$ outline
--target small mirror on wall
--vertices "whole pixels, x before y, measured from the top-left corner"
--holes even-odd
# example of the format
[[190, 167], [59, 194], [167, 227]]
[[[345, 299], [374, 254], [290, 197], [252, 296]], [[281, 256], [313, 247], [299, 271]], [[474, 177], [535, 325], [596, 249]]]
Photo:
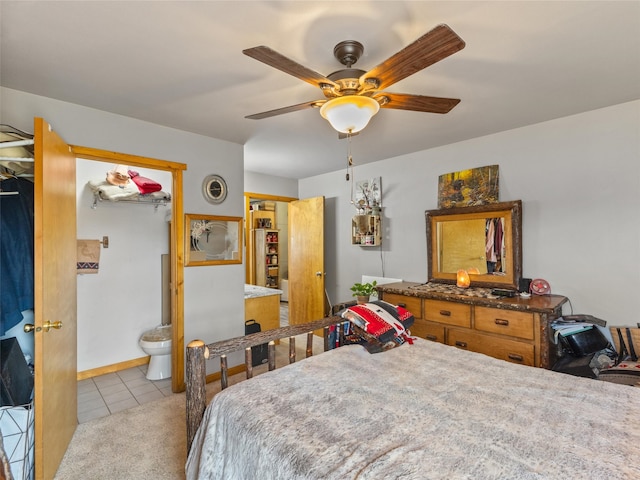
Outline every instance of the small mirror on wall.
[[196, 266], [230, 264], [242, 264], [242, 217], [214, 216], [210, 215], [186, 214], [185, 216], [186, 266]]

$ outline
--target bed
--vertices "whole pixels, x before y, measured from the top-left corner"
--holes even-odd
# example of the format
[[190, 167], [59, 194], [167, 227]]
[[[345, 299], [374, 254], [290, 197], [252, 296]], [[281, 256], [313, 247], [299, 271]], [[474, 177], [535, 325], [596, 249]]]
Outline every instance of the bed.
[[[192, 342], [187, 350], [187, 403], [189, 455], [186, 466], [186, 479], [373, 479], [392, 478], [415, 479], [562, 479], [573, 478], [640, 479], [640, 389], [515, 364], [422, 339], [373, 355], [359, 345], [347, 345], [288, 365], [226, 388], [204, 410], [204, 352], [215, 358], [235, 348], [247, 349], [256, 342], [300, 333], [305, 326], [290, 327], [205, 346], [203, 342]], [[342, 320], [334, 317], [308, 324], [308, 330], [327, 327]], [[203, 410], [202, 423], [196, 425]]]

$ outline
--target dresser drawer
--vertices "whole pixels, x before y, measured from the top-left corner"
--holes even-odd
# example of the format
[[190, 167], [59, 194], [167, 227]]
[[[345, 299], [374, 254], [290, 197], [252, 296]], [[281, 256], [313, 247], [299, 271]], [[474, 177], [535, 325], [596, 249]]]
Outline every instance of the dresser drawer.
[[532, 313], [514, 311], [485, 307], [475, 307], [475, 327], [477, 330], [526, 339], [529, 340], [534, 340], [534, 319]]
[[469, 305], [437, 300], [424, 299], [424, 319], [454, 326], [471, 327], [471, 306]]
[[415, 319], [423, 318], [422, 311], [422, 299], [415, 297], [401, 295], [395, 294], [384, 293], [382, 299], [384, 301], [394, 305], [401, 305], [414, 315]]
[[533, 344], [506, 339], [465, 330], [453, 329], [448, 329], [448, 335], [447, 344], [463, 349], [480, 353], [496, 358], [524, 365], [535, 366], [534, 348]]
[[445, 342], [445, 326], [441, 324], [421, 320], [422, 324], [421, 332], [422, 332], [419, 336], [428, 340], [443, 343]]
[[428, 327], [427, 322], [423, 319], [415, 319], [414, 323], [409, 329], [411, 336], [419, 337], [422, 338], [426, 338], [428, 331]]

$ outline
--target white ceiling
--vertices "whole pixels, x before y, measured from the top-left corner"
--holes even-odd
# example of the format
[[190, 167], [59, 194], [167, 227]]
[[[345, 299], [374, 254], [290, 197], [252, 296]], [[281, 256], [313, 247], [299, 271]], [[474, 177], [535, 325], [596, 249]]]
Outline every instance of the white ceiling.
[[351, 149], [356, 165], [444, 145], [640, 98], [640, 1], [526, 1], [496, 2], [474, 1], [210, 1], [0, 1], [0, 82], [3, 86], [245, 145], [245, 170], [300, 179], [346, 167], [347, 145], [314, 108], [260, 120], [245, 120], [244, 116], [325, 97], [314, 86], [241, 54], [243, 49], [263, 44], [324, 76], [342, 67], [333, 56], [333, 47], [342, 40], [355, 39], [364, 44], [365, 51], [355, 68], [369, 70], [442, 22], [448, 24], [467, 44], [463, 50], [388, 88], [392, 92], [460, 98], [462, 102], [447, 115], [383, 109], [352, 142]]

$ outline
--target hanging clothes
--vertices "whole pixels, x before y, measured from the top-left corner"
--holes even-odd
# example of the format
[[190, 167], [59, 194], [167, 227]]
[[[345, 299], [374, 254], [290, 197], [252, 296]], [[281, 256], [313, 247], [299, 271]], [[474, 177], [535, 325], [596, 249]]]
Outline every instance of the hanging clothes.
[[34, 309], [34, 186], [32, 182], [23, 178], [9, 178], [1, 182], [0, 186], [3, 192], [18, 192], [17, 195], [0, 195], [0, 336], [23, 320], [22, 311]]
[[504, 272], [505, 270], [504, 262], [502, 261], [503, 257], [504, 247], [504, 218], [497, 218], [495, 225], [495, 232], [494, 249], [496, 253], [496, 261], [497, 265], [495, 270], [500, 272]]

